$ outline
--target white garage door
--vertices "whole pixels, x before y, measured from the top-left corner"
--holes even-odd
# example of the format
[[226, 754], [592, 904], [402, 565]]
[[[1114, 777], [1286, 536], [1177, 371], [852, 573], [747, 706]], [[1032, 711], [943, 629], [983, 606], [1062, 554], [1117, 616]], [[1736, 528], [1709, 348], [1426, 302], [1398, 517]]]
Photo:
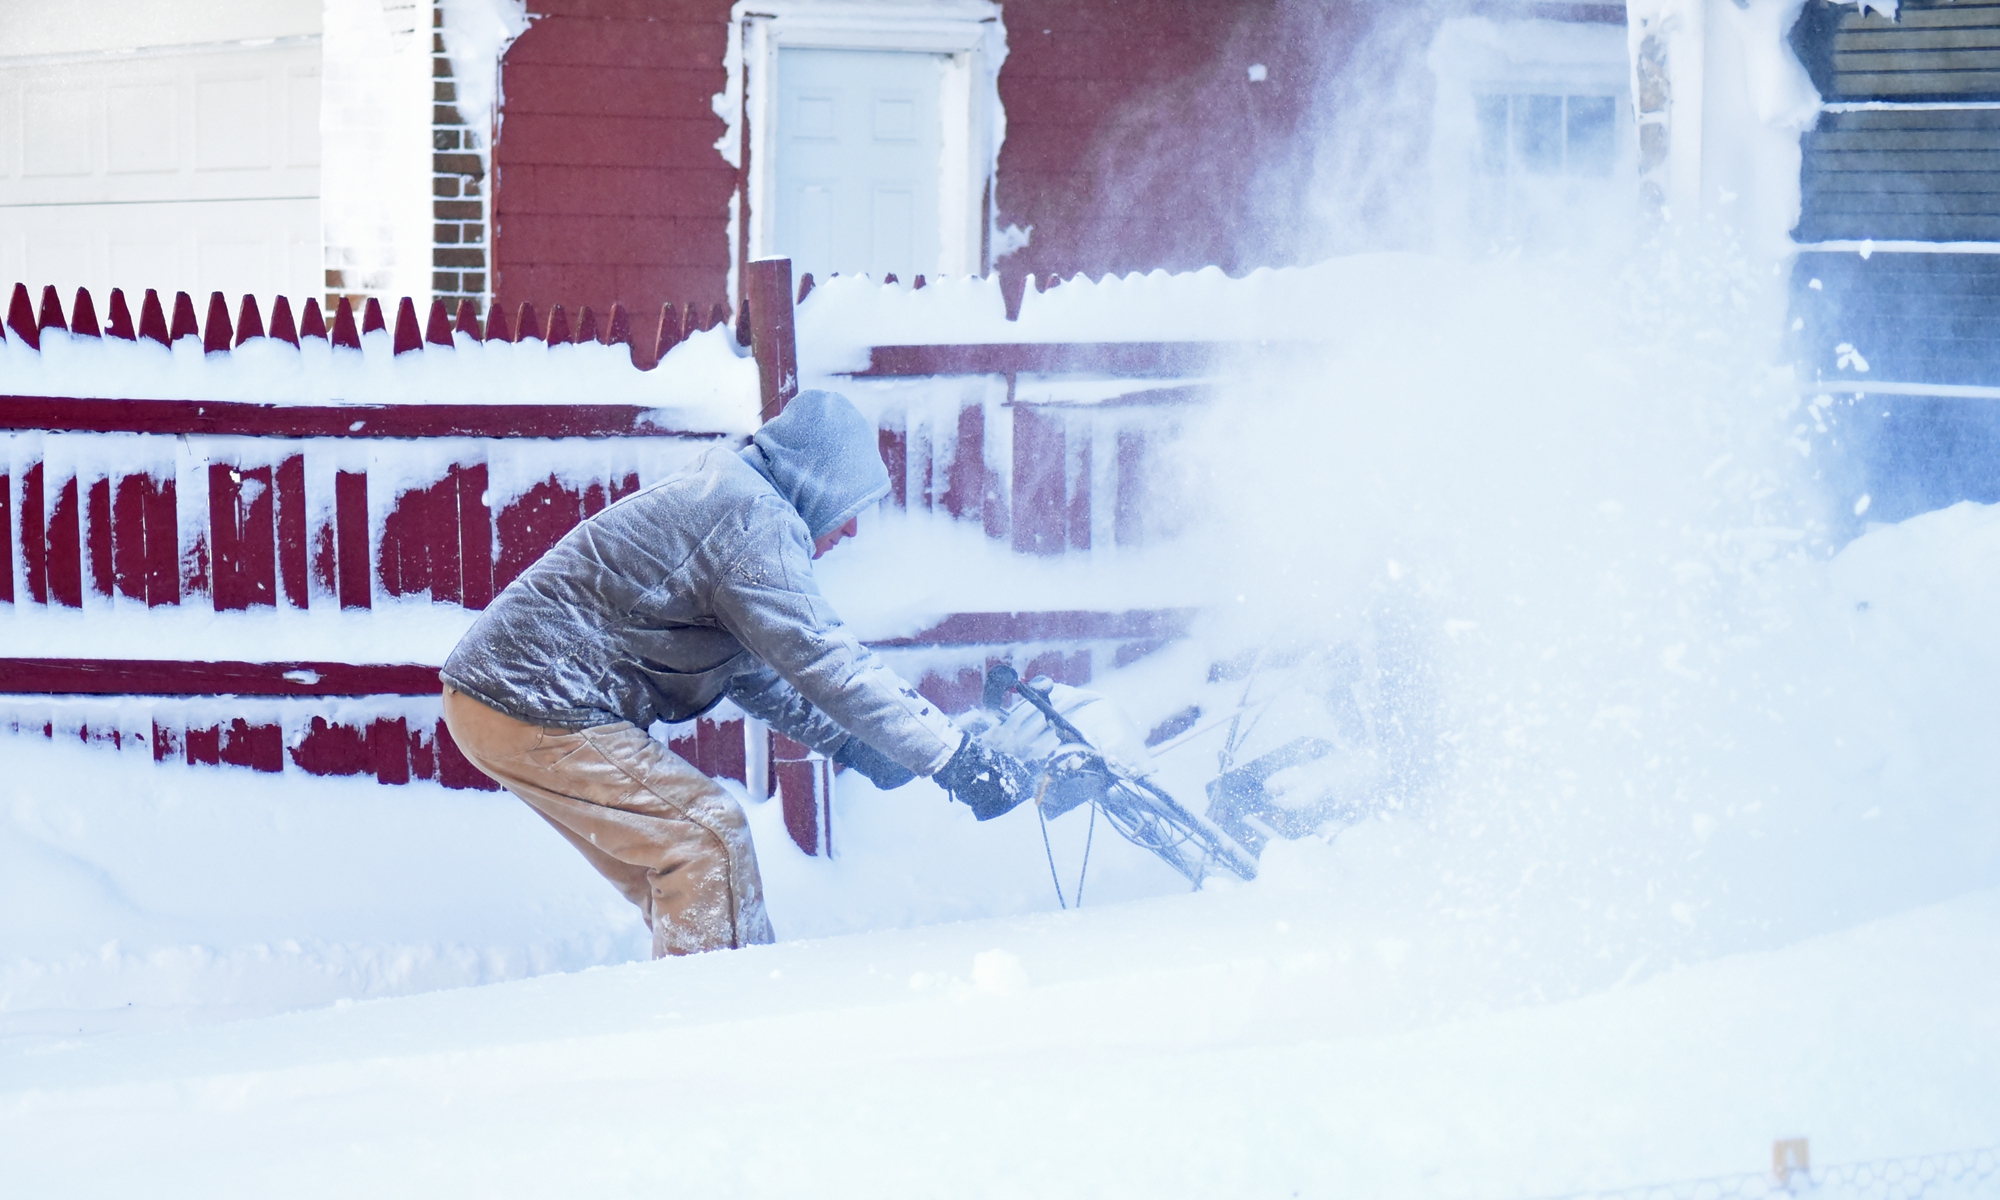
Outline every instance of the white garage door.
[[775, 253], [792, 257], [795, 273], [809, 272], [820, 279], [839, 274], [897, 275], [907, 283], [915, 274], [937, 275], [941, 269], [940, 190], [942, 179], [941, 95], [947, 60], [942, 54], [784, 48], [778, 54]]
[[322, 291], [323, 266], [320, 239], [320, 52], [318, 39], [300, 37], [220, 50], [167, 51], [0, 61], [0, 288], [16, 280], [70, 290], [88, 285], [103, 305], [109, 287], [174, 291], [309, 295]]

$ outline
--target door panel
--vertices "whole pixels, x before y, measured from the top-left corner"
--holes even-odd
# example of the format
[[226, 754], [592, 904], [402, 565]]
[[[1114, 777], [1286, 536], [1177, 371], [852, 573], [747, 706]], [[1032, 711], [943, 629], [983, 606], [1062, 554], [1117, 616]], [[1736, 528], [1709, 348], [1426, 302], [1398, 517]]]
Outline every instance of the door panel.
[[324, 291], [319, 155], [321, 47], [316, 40], [222, 50], [192, 49], [70, 62], [0, 62], [0, 280], [56, 285], [67, 300], [77, 286], [89, 286], [103, 305], [111, 287], [122, 287], [134, 305], [147, 287], [190, 292], [202, 304], [213, 289], [228, 292], [232, 307], [243, 292], [312, 296]]
[[941, 94], [946, 56], [908, 52], [784, 49], [778, 53], [775, 188], [776, 253], [793, 258], [795, 275], [809, 271], [822, 280], [834, 273], [911, 276], [938, 273], [941, 250], [939, 205], [942, 164]]

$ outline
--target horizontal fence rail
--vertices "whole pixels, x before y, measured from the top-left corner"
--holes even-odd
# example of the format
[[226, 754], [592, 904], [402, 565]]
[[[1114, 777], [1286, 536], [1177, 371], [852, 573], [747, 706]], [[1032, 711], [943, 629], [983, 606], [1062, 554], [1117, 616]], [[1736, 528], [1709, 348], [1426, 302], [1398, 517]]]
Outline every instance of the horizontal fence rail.
[[616, 404], [511, 405], [451, 404], [395, 405], [367, 404], [314, 405], [182, 400], [142, 400], [0, 395], [0, 430], [254, 437], [397, 439], [452, 437], [489, 438], [560, 438], [659, 437], [717, 439], [724, 434], [673, 428], [671, 410]]
[[[318, 661], [274, 662], [0, 657], [0, 694], [175, 696], [223, 694], [263, 697], [437, 696], [441, 692], [439, 667], [433, 665]], [[1197, 609], [956, 613], [915, 634], [870, 640], [865, 644], [877, 650], [1028, 646], [1038, 643], [1114, 642], [1123, 654], [1133, 656], [1188, 633]], [[1079, 672], [1060, 657], [1028, 663], [1027, 673], [1072, 676]], [[951, 704], [952, 711], [964, 711], [964, 705]]]
[[[386, 785], [433, 780], [446, 788], [499, 790], [456, 749], [442, 718], [438, 667], [420, 664], [0, 658], [0, 730], [148, 754], [156, 761], [332, 776], [369, 776]], [[958, 613], [914, 634], [870, 641], [945, 712], [962, 713], [979, 704], [986, 667], [1005, 661], [1030, 678], [1041, 675], [1079, 686], [1106, 666], [1125, 665], [1186, 633], [1196, 614], [1191, 609], [1108, 612], [1081, 611]], [[831, 766], [807, 748], [742, 716], [726, 703], [710, 714], [671, 728], [668, 747], [707, 775], [741, 781], [754, 799], [780, 798], [790, 836], [810, 854], [832, 853]]]
[[[479, 610], [578, 523], [739, 435], [688, 426], [684, 412], [635, 404], [261, 402], [252, 399], [149, 399], [0, 394], [0, 600], [19, 614], [79, 609], [87, 621], [187, 606], [296, 621], [321, 610], [398, 625], [412, 602]], [[1213, 398], [1212, 372], [1251, 343], [879, 345], [849, 386], [879, 420], [878, 444], [893, 485], [885, 506], [964, 522], [1028, 555], [1103, 555], [1170, 532], [1177, 499], [1157, 468], [1186, 411]], [[493, 789], [455, 748], [442, 721], [436, 666], [409, 662], [243, 661], [215, 659], [0, 658], [0, 729], [146, 754], [157, 761]], [[731, 321], [727, 307], [666, 309], [646, 357], [621, 306], [608, 317], [524, 304], [512, 315], [431, 304], [426, 322], [406, 297], [390, 323], [380, 303], [273, 302], [268, 318], [250, 295], [233, 311], [217, 292], [201, 322], [187, 293], [167, 305], [149, 289], [136, 313], [114, 289], [101, 325], [95, 299], [82, 289], [66, 314], [54, 288], [43, 288], [39, 312], [16, 285], [0, 339], [39, 353], [49, 330], [64, 332], [63, 354], [87, 353], [88, 339], [143, 340], [224, 356], [260, 337], [299, 346], [313, 340], [382, 357], [488, 341], [625, 344], [643, 369], [690, 335]], [[948, 713], [975, 706], [992, 663], [1078, 685], [1187, 634], [1191, 610], [961, 612], [871, 645]], [[673, 750], [710, 775], [740, 780], [754, 797], [782, 796], [787, 830], [808, 853], [831, 853], [831, 765], [727, 706], [664, 732]], [[799, 388], [788, 263], [754, 262], [732, 332], [757, 360], [764, 417], [772, 417]], [[421, 371], [458, 371], [448, 355], [424, 359]]]
[[1241, 343], [1179, 341], [1175, 342], [1002, 343], [890, 345], [872, 347], [869, 367], [854, 373], [858, 378], [958, 375], [972, 374], [1085, 373], [1135, 378], [1197, 375], [1232, 353], [1244, 349]]
[[401, 696], [435, 696], [442, 693], [438, 667], [416, 664], [362, 664], [335, 662], [252, 662], [121, 659], [0, 658], [0, 694], [174, 696], [221, 695], [271, 697], [396, 695]]

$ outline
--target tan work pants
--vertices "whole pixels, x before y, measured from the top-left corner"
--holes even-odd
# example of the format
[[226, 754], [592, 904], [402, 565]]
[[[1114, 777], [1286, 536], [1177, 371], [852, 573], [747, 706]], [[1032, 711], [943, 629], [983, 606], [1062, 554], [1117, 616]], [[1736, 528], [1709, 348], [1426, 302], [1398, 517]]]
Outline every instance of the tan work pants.
[[497, 711], [447, 686], [443, 698], [444, 717], [456, 744], [475, 765], [520, 797], [552, 824], [643, 913], [652, 932], [654, 958], [772, 942], [753, 846], [742, 810], [721, 787], [629, 721], [572, 731], [534, 726]]

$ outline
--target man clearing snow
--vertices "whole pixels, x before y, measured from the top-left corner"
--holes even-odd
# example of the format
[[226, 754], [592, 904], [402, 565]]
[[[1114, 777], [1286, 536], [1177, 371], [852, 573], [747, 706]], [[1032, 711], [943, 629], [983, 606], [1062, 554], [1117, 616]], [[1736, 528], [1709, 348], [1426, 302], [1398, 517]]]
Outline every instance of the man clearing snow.
[[754, 851], [742, 811], [723, 789], [648, 734], [652, 722], [690, 720], [723, 698], [888, 789], [930, 775], [985, 821], [1024, 800], [1030, 772], [1022, 763], [966, 734], [857, 642], [815, 587], [811, 561], [856, 531], [856, 516], [890, 489], [873, 425], [839, 394], [805, 391], [737, 453], [716, 446], [680, 472], [584, 521], [503, 591], [456, 647], [444, 667], [444, 714], [452, 736], [469, 759], [543, 815], [643, 912], [652, 931], [654, 957], [772, 941]]

